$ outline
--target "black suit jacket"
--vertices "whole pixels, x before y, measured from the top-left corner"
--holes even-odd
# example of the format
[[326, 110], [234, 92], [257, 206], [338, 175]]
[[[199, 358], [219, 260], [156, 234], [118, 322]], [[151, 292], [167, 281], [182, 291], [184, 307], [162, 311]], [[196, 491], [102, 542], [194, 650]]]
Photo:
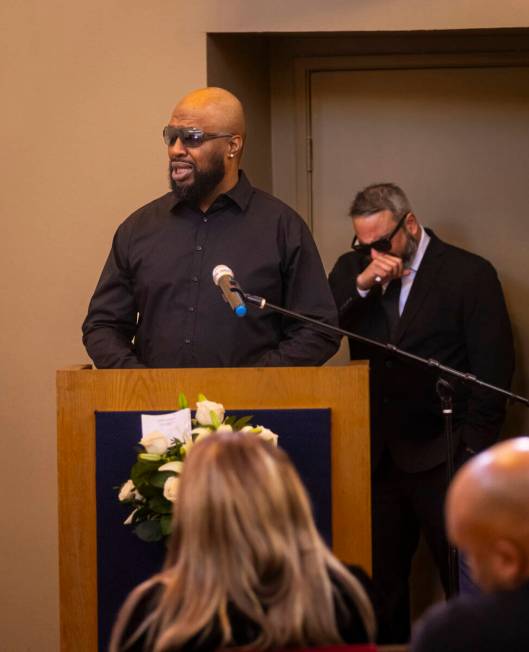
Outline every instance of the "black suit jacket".
[[[481, 257], [444, 243], [427, 229], [431, 239], [415, 278], [392, 342], [404, 350], [472, 374], [485, 381], [505, 388], [509, 388], [514, 366], [512, 335], [501, 287], [493, 266]], [[429, 368], [425, 368], [349, 339], [351, 359], [369, 359], [371, 364], [372, 462], [374, 468], [386, 446], [395, 463], [405, 471], [415, 472], [430, 469], [447, 459], [440, 403], [435, 390], [438, 373]], [[361, 298], [356, 289], [356, 278], [368, 261], [356, 252], [350, 252], [340, 257], [330, 275], [329, 281], [339, 310], [341, 327], [383, 342], [389, 341], [389, 331], [385, 314], [380, 302], [382, 287], [374, 287], [366, 298]], [[504, 417], [505, 401], [487, 390], [471, 390], [457, 383], [454, 407], [455, 443], [478, 451], [490, 445], [497, 439]]]
[[529, 645], [529, 582], [514, 590], [476, 596], [462, 595], [446, 603], [437, 605], [431, 609], [416, 627], [411, 645], [411, 652], [499, 652], [503, 650], [510, 652], [527, 652]]

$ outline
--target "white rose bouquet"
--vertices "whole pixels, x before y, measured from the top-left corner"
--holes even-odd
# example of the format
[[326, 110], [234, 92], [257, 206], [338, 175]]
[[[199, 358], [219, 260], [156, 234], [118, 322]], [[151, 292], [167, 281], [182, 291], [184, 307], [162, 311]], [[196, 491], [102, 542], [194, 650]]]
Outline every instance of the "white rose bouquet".
[[[171, 530], [172, 506], [178, 496], [178, 486], [186, 455], [196, 442], [214, 432], [224, 432], [239, 431], [258, 436], [276, 445], [279, 437], [267, 428], [249, 425], [252, 416], [239, 417], [231, 416], [226, 417], [223, 405], [206, 399], [201, 393], [197, 399], [195, 416], [191, 421], [192, 428], [177, 437], [170, 437], [162, 432], [154, 431], [144, 434], [139, 443], [142, 448], [130, 472], [130, 478], [119, 487], [118, 500], [127, 504], [133, 509], [123, 524], [134, 526], [134, 533], [144, 541], [158, 541], [170, 534]], [[184, 394], [180, 393], [178, 399], [180, 410], [189, 410], [187, 399]]]

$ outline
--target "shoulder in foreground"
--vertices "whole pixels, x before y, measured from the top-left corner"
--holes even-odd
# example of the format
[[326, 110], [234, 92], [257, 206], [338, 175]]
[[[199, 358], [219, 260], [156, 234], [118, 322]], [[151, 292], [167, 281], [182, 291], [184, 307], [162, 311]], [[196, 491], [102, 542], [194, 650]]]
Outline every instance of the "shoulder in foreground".
[[493, 605], [487, 596], [467, 596], [463, 595], [444, 603], [438, 604], [432, 607], [415, 626], [412, 638], [411, 652], [468, 652], [472, 650], [476, 651], [483, 649], [479, 641], [494, 640], [494, 630], [497, 625], [494, 612]]
[[344, 569], [351, 575], [357, 579], [365, 587], [372, 587], [372, 581], [370, 577], [362, 567], [357, 565], [352, 564], [344, 565]]

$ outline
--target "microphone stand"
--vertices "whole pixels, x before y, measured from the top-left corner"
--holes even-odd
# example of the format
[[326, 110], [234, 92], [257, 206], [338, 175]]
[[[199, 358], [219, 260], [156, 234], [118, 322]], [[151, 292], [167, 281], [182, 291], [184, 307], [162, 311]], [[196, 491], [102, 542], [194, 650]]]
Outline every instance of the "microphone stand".
[[[231, 290], [237, 292], [247, 303], [258, 306], [262, 310], [267, 308], [275, 312], [309, 324], [319, 330], [338, 334], [383, 350], [392, 355], [416, 362], [420, 365], [435, 369], [440, 374], [436, 384], [436, 391], [441, 401], [447, 452], [447, 487], [450, 483], [454, 474], [454, 448], [452, 424], [454, 387], [440, 375], [445, 374], [466, 384], [487, 389], [495, 393], [529, 407], [529, 399], [481, 380], [471, 373], [460, 371], [447, 366], [432, 358], [424, 358], [401, 349], [390, 343], [385, 343], [360, 335], [270, 303], [263, 297], [244, 293], [239, 287]], [[448, 598], [458, 593], [458, 576], [457, 549], [449, 543], [448, 560]]]
[[[436, 392], [440, 399], [444, 421], [444, 427], [447, 456], [447, 470], [446, 468], [447, 489], [454, 475], [454, 463], [453, 422], [453, 401], [454, 387], [447, 381], [440, 377], [437, 381], [436, 386]], [[456, 547], [449, 540], [448, 545], [448, 596], [449, 598], [458, 593], [459, 585], [458, 560], [458, 555]]]

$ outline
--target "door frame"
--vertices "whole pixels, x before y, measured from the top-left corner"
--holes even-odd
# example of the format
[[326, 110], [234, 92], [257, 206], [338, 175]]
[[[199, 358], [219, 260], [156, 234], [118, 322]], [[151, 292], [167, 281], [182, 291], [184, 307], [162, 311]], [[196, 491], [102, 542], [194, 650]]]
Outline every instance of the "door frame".
[[312, 149], [312, 117], [311, 110], [312, 78], [314, 74], [327, 71], [403, 70], [421, 69], [480, 68], [516, 67], [529, 67], [529, 52], [496, 52], [490, 53], [411, 54], [314, 57], [302, 57], [294, 59], [295, 167], [295, 209], [303, 216], [312, 232], [313, 226]]

